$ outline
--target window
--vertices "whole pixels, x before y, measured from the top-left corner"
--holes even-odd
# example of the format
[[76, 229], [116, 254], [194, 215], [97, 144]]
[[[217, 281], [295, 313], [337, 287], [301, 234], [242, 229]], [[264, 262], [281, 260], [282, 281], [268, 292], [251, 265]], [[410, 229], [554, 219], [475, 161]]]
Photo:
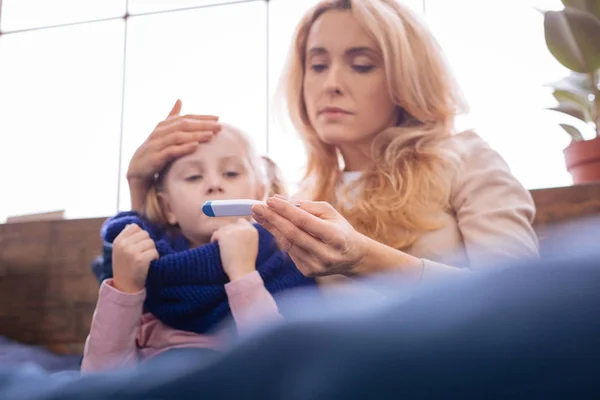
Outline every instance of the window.
[[568, 145], [570, 140], [557, 123], [562, 117], [542, 109], [554, 105], [550, 90], [543, 85], [561, 78], [567, 73], [566, 69], [553, 59], [545, 44], [542, 14], [535, 8], [548, 9], [561, 9], [561, 0], [506, 0], [494, 3], [478, 0], [426, 0], [426, 18], [446, 54], [471, 107], [471, 113], [468, 123], [476, 128], [479, 134], [504, 156], [514, 173], [527, 188], [567, 185], [571, 183], [571, 179], [564, 166], [562, 150]]
[[253, 0], [243, 0], [239, 1], [225, 0], [128, 0], [128, 12], [133, 15], [138, 14], [150, 13], [174, 10], [203, 7], [210, 7], [218, 4], [231, 3], [241, 3]]
[[[215, 114], [247, 131], [254, 138], [260, 151], [266, 152], [280, 165], [294, 192], [303, 172], [305, 157], [303, 146], [275, 95], [294, 31], [302, 15], [319, 0], [1, 0], [0, 5], [0, 133], [0, 181], [5, 195], [0, 202], [0, 222], [7, 216], [65, 209], [68, 218], [104, 216], [129, 207], [129, 193], [124, 174], [134, 150], [166, 115], [178, 97], [183, 100], [183, 112]], [[473, 127], [505, 157], [514, 173], [529, 188], [566, 185], [572, 181], [564, 166], [562, 151], [570, 140], [557, 124], [570, 117], [552, 114], [543, 108], [554, 105], [550, 90], [543, 85], [563, 77], [567, 71], [554, 60], [545, 46], [542, 15], [535, 9], [562, 9], [562, 0], [510, 0], [490, 2], [478, 0], [400, 0], [422, 15], [440, 42], [473, 110], [463, 122]]]
[[118, 168], [118, 151], [121, 113], [124, 23], [118, 20], [4, 35], [0, 36], [0, 147], [0, 184], [3, 194], [0, 203], [0, 222], [8, 216], [65, 209], [68, 218], [110, 215], [114, 212], [116, 204]]
[[135, 150], [152, 131], [158, 122], [165, 118], [178, 97], [183, 101], [183, 113], [213, 114], [220, 116], [220, 120], [237, 126], [246, 131], [254, 140], [259, 151], [266, 152], [267, 132], [267, 115], [266, 68], [267, 60], [266, 37], [266, 3], [262, 1], [235, 4], [135, 17], [131, 17], [128, 28], [124, 120], [121, 185], [119, 204], [121, 209], [130, 208], [130, 198], [125, 175], [129, 161]]
[[94, 20], [98, 20], [124, 16], [126, 9], [126, 0], [8, 0], [2, 0], [0, 4], [1, 8], [0, 30], [6, 32], [36, 28]]

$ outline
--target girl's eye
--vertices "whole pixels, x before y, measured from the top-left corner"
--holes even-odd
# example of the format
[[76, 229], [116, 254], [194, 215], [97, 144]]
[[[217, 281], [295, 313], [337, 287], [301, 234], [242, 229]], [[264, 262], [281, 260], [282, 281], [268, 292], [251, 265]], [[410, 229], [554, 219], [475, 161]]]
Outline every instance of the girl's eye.
[[225, 176], [228, 178], [234, 178], [239, 176], [240, 174], [237, 172], [233, 171], [229, 171], [225, 173]]
[[374, 67], [373, 65], [354, 65], [353, 67], [357, 72], [364, 73], [371, 71]]
[[193, 182], [202, 179], [202, 176], [200, 175], [194, 175], [187, 177], [185, 180], [189, 182]]
[[315, 64], [310, 66], [311, 70], [313, 70], [315, 72], [321, 72], [325, 70], [326, 69], [326, 65], [324, 64]]

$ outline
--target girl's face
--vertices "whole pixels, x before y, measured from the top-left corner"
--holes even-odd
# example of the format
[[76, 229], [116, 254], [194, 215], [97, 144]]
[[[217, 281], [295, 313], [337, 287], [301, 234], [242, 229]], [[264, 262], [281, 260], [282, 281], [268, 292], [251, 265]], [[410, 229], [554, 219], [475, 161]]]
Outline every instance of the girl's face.
[[161, 203], [170, 224], [178, 224], [184, 236], [189, 240], [192, 248], [207, 243], [214, 232], [221, 227], [236, 221], [239, 217], [212, 218], [205, 215], [202, 211], [204, 201], [242, 198], [263, 199], [265, 189], [251, 165], [246, 144], [236, 133], [224, 126], [220, 133], [210, 141], [199, 145], [196, 152], [176, 160], [171, 167], [164, 178], [164, 190], [160, 194]]

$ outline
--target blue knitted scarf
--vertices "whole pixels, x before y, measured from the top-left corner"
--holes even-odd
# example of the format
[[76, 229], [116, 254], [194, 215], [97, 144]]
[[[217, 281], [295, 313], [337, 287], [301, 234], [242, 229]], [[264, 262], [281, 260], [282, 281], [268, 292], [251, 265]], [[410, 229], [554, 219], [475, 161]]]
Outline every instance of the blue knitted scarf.
[[[147, 297], [145, 303], [145, 309], [164, 323], [176, 329], [204, 333], [208, 331], [231, 314], [224, 286], [229, 280], [222, 267], [218, 243], [212, 243], [191, 249], [186, 239], [181, 235], [173, 235], [142, 218], [139, 214], [130, 211], [121, 213], [105, 221], [100, 233], [105, 243], [111, 244], [127, 224], [135, 223], [148, 232], [155, 243], [160, 258], [150, 264], [146, 284]], [[279, 250], [272, 235], [259, 225], [254, 225], [259, 233], [259, 250], [256, 262], [257, 269], [264, 282], [266, 289], [272, 294], [288, 289], [315, 284], [315, 280], [301, 274], [287, 254]]]

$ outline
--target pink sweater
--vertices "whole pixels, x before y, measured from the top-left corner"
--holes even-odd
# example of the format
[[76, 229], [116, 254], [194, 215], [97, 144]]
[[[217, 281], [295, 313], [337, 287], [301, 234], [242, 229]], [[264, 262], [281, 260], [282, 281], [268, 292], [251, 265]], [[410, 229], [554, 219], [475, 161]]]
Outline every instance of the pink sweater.
[[[137, 364], [139, 360], [152, 357], [172, 348], [201, 348], [218, 349], [225, 345], [225, 337], [222, 331], [211, 335], [203, 335], [174, 329], [164, 324], [151, 314], [143, 314], [143, 306], [146, 296], [145, 290], [132, 294], [120, 292], [113, 285], [112, 279], [108, 279], [101, 284], [98, 301], [93, 317], [90, 332], [86, 341], [81, 369], [82, 372], [93, 372]], [[255, 324], [282, 319], [274, 300], [266, 289], [259, 273], [256, 271], [238, 280], [227, 283], [225, 287], [234, 321], [241, 336]]]

